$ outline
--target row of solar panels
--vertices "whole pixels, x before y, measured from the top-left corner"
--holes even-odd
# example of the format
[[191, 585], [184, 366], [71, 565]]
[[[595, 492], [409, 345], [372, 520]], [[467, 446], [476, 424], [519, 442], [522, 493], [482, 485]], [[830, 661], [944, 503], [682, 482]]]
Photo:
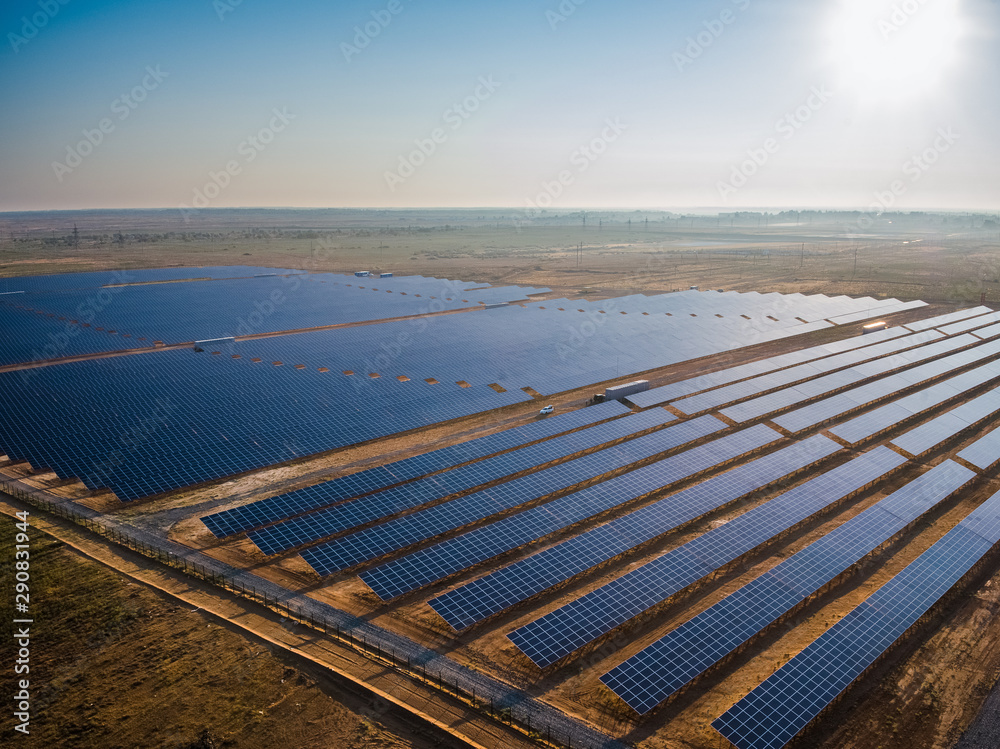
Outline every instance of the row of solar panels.
[[822, 294], [811, 295], [728, 291], [724, 292], [691, 290], [651, 296], [639, 294], [596, 301], [555, 299], [537, 303], [549, 309], [563, 307], [563, 311], [602, 312], [606, 314], [692, 316], [710, 318], [719, 316], [723, 319], [743, 317], [759, 325], [767, 326], [797, 317], [806, 323], [828, 320], [838, 325], [925, 306], [922, 301], [900, 302], [895, 299], [876, 300], [870, 297], [853, 298], [845, 296], [829, 297]]
[[951, 461], [945, 461], [873, 505], [661, 638], [607, 673], [601, 680], [639, 714], [648, 712], [712, 666], [840, 576], [884, 543], [902, 531], [937, 504], [967, 484], [977, 474]]
[[[603, 680], [641, 713], [653, 707], [741, 644], [800, 603], [969, 481], [973, 472], [949, 460], [896, 492], [712, 609], [681, 633], [671, 634], [604, 676]], [[569, 617], [570, 627], [557, 633], [563, 637], [576, 632], [581, 622], [606, 634], [636, 613], [669, 597], [677, 591], [814, 513], [888, 476], [905, 462], [905, 458], [879, 447], [759, 507], [768, 508], [733, 527], [733, 521], [699, 538], [658, 559], [657, 569], [639, 568], [644, 575], [620, 584]], [[641, 481], [626, 489], [628, 478], [648, 469], [639, 469], [598, 486], [610, 489], [606, 504], [588, 504], [588, 492], [596, 500], [600, 492], [585, 489], [552, 502], [550, 517], [542, 517], [545, 505], [392, 562], [361, 575], [383, 597], [399, 595], [529, 541], [598, 511], [644, 496]], [[879, 419], [853, 420], [847, 433], [871, 436], [980, 387], [1000, 376], [996, 363], [981, 366], [897, 401], [903, 411], [885, 412], [879, 432], [869, 431]], [[431, 605], [460, 629], [510, 605], [504, 601], [498, 609], [494, 599], [527, 579], [529, 588], [539, 577], [531, 574], [518, 578], [509, 572], [518, 565], [498, 570], [509, 578], [491, 587], [483, 584], [491, 575], [437, 598]], [[839, 448], [829, 440], [819, 435], [720, 475], [688, 491], [702, 488], [706, 499], [726, 482], [753, 490], [753, 473], [766, 461], [798, 471], [815, 460], [798, 467], [792, 457], [825, 457]], [[943, 440], [990, 417], [981, 409], [1000, 406], [1000, 392], [992, 391], [936, 419], [949, 420], [949, 429], [941, 432]], [[920, 374], [896, 385], [910, 387], [998, 354], [993, 346], [985, 346], [956, 355], [932, 368], [910, 367]], [[648, 528], [651, 508], [677, 510], [683, 492], [634, 513], [647, 512], [643, 523], [630, 515], [594, 530], [605, 532], [604, 542], [627, 537], [625, 519], [632, 520], [631, 529]], [[1000, 457], [1000, 434], [991, 433], [958, 455], [980, 468], [987, 468]], [[578, 535], [567, 542], [579, 545], [572, 553], [557, 554], [560, 544], [523, 562], [548, 555], [553, 564], [538, 573], [565, 569], [586, 554]], [[558, 651], [537, 648], [532, 659], [541, 665], [553, 663], [581, 646], [572, 642]], [[509, 636], [523, 650], [532, 647], [531, 634], [519, 629]], [[774, 433], [762, 426], [735, 433], [710, 444], [718, 448], [734, 437], [748, 437], [751, 430]], [[707, 632], [720, 635], [709, 649], [691, 645]], [[777, 475], [763, 473], [762, 487], [794, 471], [785, 471]], [[930, 430], [920, 426], [923, 451], [933, 448], [926, 437]], [[895, 440], [909, 445], [915, 430]], [[747, 453], [733, 440], [734, 458]], [[697, 475], [697, 459], [689, 472], [663, 475]], [[601, 621], [600, 612], [617, 612], [609, 621]], [[666, 468], [671, 457], [646, 468]], [[693, 457], [699, 447], [672, 457]], [[482, 594], [478, 599], [468, 594], [477, 584]], [[604, 558], [609, 559], [625, 549], [621, 545]], [[756, 443], [750, 438], [744, 445], [752, 452]], [[583, 643], [595, 640], [590, 629]], [[723, 448], [715, 453], [723, 460], [727, 454]], [[657, 480], [651, 478], [649, 486], [655, 492]], [[552, 641], [552, 635], [543, 634], [541, 640]], [[554, 621], [555, 628], [567, 623]], [[622, 490], [613, 487], [620, 480]]]
[[147, 283], [204, 278], [213, 279], [248, 278], [264, 275], [292, 275], [306, 273], [301, 270], [252, 266], [209, 266], [148, 269], [126, 269], [50, 275], [0, 277], [0, 293], [25, 293], [80, 289], [97, 289], [110, 285]]
[[[514, 508], [531, 501], [624, 468], [636, 462], [648, 459], [724, 428], [724, 424], [713, 417], [703, 417], [692, 421], [669, 425], [663, 429], [603, 450], [425, 509], [305, 550], [301, 555], [311, 567], [322, 575], [382, 556], [387, 553]], [[255, 542], [258, 531], [250, 535]], [[326, 535], [325, 528], [316, 532]], [[643, 415], [637, 414], [622, 421]]]
[[[64, 478], [79, 477], [91, 488], [110, 487], [122, 500], [138, 498], [529, 399], [520, 389], [530, 384], [547, 393], [561, 387], [587, 385], [633, 371], [746, 345], [756, 341], [737, 328], [714, 336], [710, 327], [693, 336], [666, 334], [651, 316], [610, 315], [598, 333], [572, 341], [573, 328], [555, 317], [526, 337], [524, 315], [545, 315], [544, 311], [515, 308], [398, 322], [260, 339], [231, 345], [223, 356], [172, 351], [82, 362], [0, 374], [0, 403], [5, 421], [0, 423], [0, 452], [55, 471]], [[754, 302], [788, 308], [787, 324], [772, 334], [790, 336], [808, 327], [790, 316], [799, 309], [820, 307], [829, 315], [858, 307], [856, 300], [749, 294], [732, 297], [752, 314]], [[677, 304], [693, 305], [713, 295], [681, 294]], [[484, 385], [506, 381], [506, 393], [496, 393]], [[167, 284], [158, 288], [199, 286], [203, 284]], [[257, 282], [285, 283], [269, 277]], [[221, 288], [220, 281], [202, 286]], [[412, 378], [402, 383], [394, 374]], [[472, 387], [457, 387], [461, 379]]]
[[[594, 446], [602, 440], [598, 437], [587, 442], [585, 432], [566, 441], [558, 455], [553, 450], [554, 445], [546, 444], [420, 481], [378, 493], [347, 505], [309, 514], [254, 533], [250, 537], [267, 554], [277, 553], [388, 516], [509, 475], [526, 468]], [[358, 551], [331, 563], [328, 548], [307, 552], [307, 559], [316, 559], [319, 563], [317, 570], [326, 573], [372, 558], [370, 548], [378, 548], [385, 552], [401, 547], [399, 538], [389, 542], [381, 526], [359, 534], [376, 539], [370, 543], [360, 537], [337, 541], [331, 545], [342, 549], [346, 544], [359, 543], [364, 552]], [[265, 500], [262, 504], [232, 511], [264, 522], [281, 520], [302, 506], [295, 493]], [[943, 384], [935, 389], [944, 391], [941, 397], [953, 398], [992, 377], [992, 368], [965, 374], [955, 384]], [[959, 355], [959, 359], [941, 359], [934, 373], [998, 353], [988, 344]], [[910, 350], [913, 362], [929, 358], [928, 350], [935, 354], [968, 343], [960, 337]], [[387, 528], [422, 522], [425, 516], [419, 513], [416, 518], [394, 520]], [[483, 496], [476, 495], [461, 501], [471, 504], [487, 501], [492, 493], [488, 492]], [[429, 526], [437, 533], [455, 530], [452, 526], [439, 524]], [[539, 483], [539, 478], [526, 477], [514, 487]], [[580, 472], [577, 482], [592, 478], [594, 470]], [[533, 487], [522, 502], [538, 496], [539, 487]], [[582, 470], [588, 461], [572, 461], [574, 470]], [[876, 344], [865, 351], [880, 351], [885, 344]], [[323, 491], [311, 487], [302, 491], [314, 495]], [[398, 583], [392, 580], [385, 590], [397, 590]], [[204, 520], [213, 528], [219, 522], [211, 517]], [[909, 399], [918, 402], [927, 396], [918, 394]], [[556, 484], [554, 490], [566, 489], [569, 484]], [[553, 469], [541, 476], [556, 475], [558, 469]], [[430, 537], [426, 529], [418, 540]], [[446, 509], [437, 509], [435, 513], [444, 516]], [[948, 348], [940, 348], [940, 343], [952, 343]], [[588, 430], [599, 436], [601, 429]], [[886, 343], [894, 344], [902, 340], [897, 338]], [[631, 423], [637, 416], [625, 420]], [[882, 350], [883, 356], [892, 352]], [[863, 403], [854, 403], [855, 409]], [[598, 459], [588, 458], [596, 464]]]
[[[0, 344], [0, 365], [150, 346], [153, 340], [176, 343], [384, 319], [521, 299], [548, 289], [524, 287], [475, 288], [467, 282], [409, 277], [373, 280], [377, 287], [345, 282], [348, 277], [335, 274], [295, 274], [265, 273], [247, 276], [248, 270], [221, 268], [147, 272], [81, 274], [84, 278], [59, 277], [8, 279], [8, 283], [20, 283], [32, 290], [25, 294], [0, 296], [0, 307], [7, 307], [4, 324], [14, 334]], [[746, 340], [771, 340], [809, 322], [800, 332], [830, 325], [820, 320], [842, 310], [862, 308], [850, 315], [876, 314], [899, 305], [883, 300], [770, 295], [707, 294], [687, 293], [640, 297], [657, 315], [662, 308], [674, 309], [680, 317], [658, 322], [662, 334], [680, 325], [687, 333], [679, 338], [691, 340], [695, 331], [705, 329], [713, 335]], [[217, 279], [212, 283], [158, 284], [147, 281], [202, 277], [203, 273]], [[592, 313], [613, 303], [557, 300]], [[139, 284], [110, 288], [94, 287], [97, 280]], [[568, 324], [552, 315], [540, 323], [549, 327]], [[706, 306], [716, 312], [693, 320]], [[540, 304], [529, 308], [537, 312], [554, 308]]]
[[[669, 485], [673, 480], [694, 475], [698, 470], [726, 459], [729, 441], [734, 444], [735, 454], [754, 450], [777, 437], [763, 426], [755, 429], [767, 433], [756, 437], [747, 432], [737, 433], [583, 491], [424, 550], [363, 574], [363, 579], [384, 599], [422, 586], [483, 560], [545, 535], [582, 519]], [[559, 568], [566, 573], [564, 547], [558, 547], [451, 593], [432, 603], [451, 622], [460, 627], [469, 624], [468, 609], [477, 610], [481, 616], [491, 614], [513, 603], [508, 596], [518, 578], [536, 582], [545, 578], [545, 569], [539, 574], [523, 574], [525, 567], [544, 561], [547, 556], [560, 556]], [[647, 535], [641, 540], [647, 540], [670, 528], [647, 522], [664, 504], [674, 511], [685, 506], [683, 494], [599, 529], [592, 534], [607, 537], [621, 524], [630, 523], [634, 526], [643, 517]], [[725, 482], [741, 486], [734, 478], [744, 471], [750, 474], [769, 457], [707, 482], [693, 493], [712, 491], [708, 496], [734, 498], [719, 491], [715, 484]], [[818, 437], [787, 450], [790, 454], [802, 448], [808, 456], [816, 443], [826, 442], [831, 450], [837, 449], [826, 438]], [[586, 534], [568, 542], [578, 548], [572, 558], [583, 559], [583, 542], [591, 540]], [[522, 597], [538, 592], [538, 588], [521, 587]], [[467, 608], [456, 607], [454, 600], [463, 598]], [[717, 505], [699, 507], [692, 517]], [[509, 578], [499, 585], [493, 584], [501, 577]], [[628, 548], [614, 548], [611, 556]], [[507, 593], [507, 597], [499, 597], [498, 590]], [[766, 475], [765, 481], [777, 478]], [[473, 594], [486, 591], [477, 598]], [[952, 390], [955, 396], [963, 391]], [[493, 608], [484, 609], [484, 603]]]
[[[6, 307], [9, 340], [0, 342], [0, 364], [10, 364], [45, 358], [54, 351], [60, 356], [89, 352], [84, 348], [89, 342], [95, 352], [142, 347], [142, 341], [160, 340], [168, 344], [409, 316], [478, 306], [482, 302], [513, 301], [548, 289], [508, 287], [469, 292], [449, 282], [421, 278], [386, 279], [390, 287], [374, 289], [341, 282], [347, 277], [333, 273], [224, 279], [206, 283], [168, 283], [95, 289], [83, 288], [0, 296], [0, 307]], [[96, 330], [115, 331], [100, 337], [91, 334]]]
[[384, 398], [390, 387], [365, 378], [346, 388], [333, 388], [327, 375], [190, 353], [183, 349], [73, 363], [0, 374], [0, 453], [54, 471], [62, 478], [79, 477], [90, 489], [109, 488], [125, 501], [211, 480], [466, 415], [532, 399], [520, 390], [498, 393], [488, 387], [407, 389], [396, 381], [397, 394]]
[[[216, 522], [224, 524], [226, 515], [216, 516], [206, 520], [213, 532], [220, 531], [223, 535], [248, 529], [292, 514], [364, 492], [360, 490], [352, 494], [353, 488], [345, 488], [346, 480], [340, 480], [282, 497], [230, 511], [230, 515], [253, 515], [253, 521], [216, 527]], [[766, 369], [770, 366], [778, 367], [802, 360], [803, 354], [807, 357], [827, 355], [823, 362], [834, 368], [865, 360], [864, 356], [858, 356], [848, 361], [829, 355], [833, 351], [841, 351], [862, 344], [869, 344], [863, 351], [870, 357], [886, 354], [904, 347], [898, 344], [890, 349], [876, 343], [881, 338], [894, 338], [907, 332], [897, 329], [883, 331], [874, 335], [844, 341], [773, 358], [758, 366], [757, 370]], [[923, 335], [910, 336], [905, 347], [912, 347], [942, 335], [936, 333], [929, 338]], [[738, 370], [742, 374], [747, 372], [746, 365], [719, 374]], [[443, 462], [437, 468], [444, 467], [450, 456], [441, 455]], [[282, 510], [268, 508], [281, 504]], [[644, 394], [640, 394], [632, 399], [639, 400]], [[304, 500], [306, 494], [310, 499]]]
[[619, 509], [644, 496], [664, 489], [761, 449], [781, 439], [781, 435], [766, 426], [759, 425], [714, 440], [622, 475], [508, 517], [363, 573], [361, 578], [381, 599], [386, 600], [422, 587], [481, 562], [613, 509]]
[[[687, 522], [722, 507], [775, 482], [789, 480], [795, 473], [817, 464], [839, 450], [839, 446], [822, 435], [815, 435], [771, 454], [744, 464], [611, 522], [552, 546], [545, 550], [450, 591], [430, 601], [430, 605], [456, 630], [461, 630], [595, 566], [633, 549]], [[941, 419], [957, 412], [961, 430], [969, 430], [1000, 413], [1000, 387], [937, 418]], [[958, 455], [984, 470], [997, 456], [994, 436], [986, 436]], [[893, 444], [911, 444], [913, 435], [918, 435], [925, 452], [953, 437], [959, 429], [938, 432], [933, 444], [930, 435], [935, 433], [922, 425], [893, 440]], [[653, 485], [638, 484], [639, 492], [649, 490]], [[655, 465], [643, 470], [655, 475]], [[371, 572], [361, 575], [367, 580]]]
[[[652, 580], [629, 580], [621, 586], [622, 590], [612, 591], [610, 600], [605, 600], [591, 606], [584, 613], [577, 611], [571, 619], [576, 622], [585, 621], [589, 627], [594, 626], [594, 622], [600, 620], [594, 618], [602, 611], [620, 611], [623, 603], [623, 596], [627, 590], [640, 589], [648, 596], [651, 590], [655, 590], [655, 585], [664, 585], [663, 574], [666, 568], [659, 570], [653, 570]], [[839, 481], [833, 482], [832, 486], [818, 486], [810, 481], [801, 492], [823, 499], [829, 499], [830, 495], [835, 495], [831, 501], [836, 501], [842, 498], [843, 494], [837, 494], [836, 489], [842, 489], [847, 485], [852, 491], [857, 489], [856, 482], [862, 479], [866, 479], [868, 475], [865, 470], [866, 466], [860, 464], [854, 461], [842, 470], [842, 475], [837, 477]], [[759, 542], [761, 538], [767, 539], [775, 531], [779, 532], [784, 528], [790, 527], [789, 520], [793, 525], [800, 517], [793, 512], [789, 518], [787, 511], [782, 518], [781, 508], [777, 508], [778, 520], [777, 525], [755, 522], [761, 518], [749, 516], [754, 519], [742, 521], [749, 526], [753, 526], [754, 535], [746, 533], [742, 534], [739, 540], [743, 543], [748, 543], [748, 539]], [[692, 557], [678, 560], [676, 564], [671, 566], [666, 577], [670, 578], [670, 574], [677, 574], [682, 583], [685, 579], [684, 573], [688, 574], [687, 580], [690, 581], [690, 575], [699, 572], [706, 572], [696, 568], [692, 571]], [[871, 460], [873, 456], [889, 463], [889, 471], [903, 463], [904, 459], [884, 449], [881, 449], [868, 454], [865, 460]], [[723, 538], [707, 547], [722, 557], [717, 555], [712, 561], [725, 563], [727, 558], [724, 554], [733, 554], [732, 549], [726, 549], [727, 539]], [[660, 600], [672, 594], [679, 583], [675, 582], [671, 585], [668, 579], [667, 588], [662, 588], [655, 594], [661, 596]], [[431, 565], [423, 564], [417, 566], [427, 569], [432, 569], [437, 579], [444, 575], [449, 574], [449, 570], [439, 566], [435, 568]], [[700, 552], [691, 556], [695, 558], [711, 558], [711, 552], [701, 548]], [[412, 582], [409, 587], [401, 587], [394, 590], [385, 589], [394, 595], [413, 588]], [[509, 539], [517, 544], [524, 543], [524, 537], [508, 536]], [[609, 631], [619, 624], [615, 620], [610, 623], [604, 621], [604, 626], [611, 627], [603, 631]], [[739, 523], [736, 527], [729, 523], [726, 527], [731, 534], [735, 529], [740, 529]], [[504, 533], [500, 532], [493, 535], [495, 539], [503, 541], [505, 537]], [[468, 551], [473, 551], [474, 545], [465, 541], [464, 548]], [[409, 568], [407, 574], [412, 575], [416, 568], [412, 565], [403, 565]], [[542, 664], [546, 663], [545, 656], [538, 652], [538, 659]], [[549, 655], [549, 664], [562, 655]], [[511, 634], [511, 639], [517, 641], [518, 636], [523, 636], [518, 632]], [[552, 641], [552, 637], [544, 634], [541, 639], [545, 641]], [[567, 654], [577, 648], [572, 645], [562, 654]], [[801, 503], [796, 503], [796, 511], [801, 513], [802, 509]], [[928, 401], [928, 407], [935, 405], [940, 401]], [[953, 390], [952, 395], [956, 396], [964, 391]], [[995, 446], [996, 440], [994, 439], [993, 461], [996, 457]], [[777, 509], [773, 506], [767, 508], [768, 512], [772, 512]], [[421, 556], [430, 556], [426, 552], [417, 552]], [[742, 552], [738, 546], [736, 552], [737, 557]], [[970, 381], [970, 386], [982, 384]], [[425, 583], [421, 580], [417, 580], [417, 586]], [[648, 603], [648, 600], [636, 605], [641, 606]], [[371, 580], [377, 580], [379, 576], [373, 576]], [[886, 471], [881, 471], [878, 476], [884, 475]], [[868, 483], [862, 480], [861, 485]], [[849, 475], [850, 481], [845, 482]], [[750, 547], [758, 544], [751, 543]], [[826, 438], [813, 438], [817, 440]], [[630, 617], [626, 615], [626, 620]], [[616, 591], [619, 595], [615, 595]]]
[[554, 415], [537, 422], [503, 431], [374, 468], [361, 471], [285, 494], [244, 505], [204, 517], [203, 521], [218, 539], [268, 524], [307, 511], [366, 494], [500, 452], [520, 447], [551, 436], [629, 413], [629, 408], [616, 401], [609, 401], [588, 408]]
[[[700, 577], [795, 524], [812, 512], [800, 514], [801, 509], [825, 494], [835, 501], [844, 495], [835, 491], [846, 486], [852, 491], [865, 484], [866, 468], [859, 458], [843, 467], [844, 475], [829, 488], [818, 484], [824, 477], [811, 480], [780, 498], [769, 502], [630, 573], [511, 633], [510, 639], [540, 667], [550, 665], [674, 594]], [[994, 362], [981, 368], [952, 378], [963, 386], [948, 388], [949, 399], [959, 399], [970, 389], [1000, 379], [1000, 365]], [[973, 457], [975, 466], [986, 467], [997, 459], [997, 437], [987, 436], [958, 457]], [[903, 457], [884, 448], [878, 448], [862, 457], [866, 460], [878, 457], [894, 468], [905, 462]], [[940, 404], [942, 400], [924, 399], [921, 411]], [[771, 504], [790, 499], [794, 507]], [[795, 497], [797, 492], [808, 494], [808, 502]], [[722, 541], [712, 541], [713, 536]]]
[[[914, 332], [929, 331], [933, 328], [947, 325], [957, 320], [965, 320], [970, 329], [986, 323], [978, 321], [991, 310], [986, 307], [977, 307], [926, 319], [900, 327], [888, 328], [869, 334], [801, 349], [765, 359], [715, 371], [653, 389], [630, 396], [629, 401], [642, 408], [674, 402], [693, 394], [774, 372], [808, 362], [813, 362], [818, 371], [826, 372], [864, 360], [834, 359], [829, 364], [827, 357], [882, 343]], [[692, 406], [688, 413], [697, 412]], [[965, 332], [964, 330], [945, 333]], [[918, 343], [928, 339], [918, 339]]]
[[714, 722], [713, 726], [739, 749], [777, 749], [783, 746], [805, 727], [891, 647], [958, 582], [969, 573], [1000, 540], [1000, 493], [996, 493], [981, 505], [913, 562], [855, 608]]
[[[811, 388], [817, 385], [825, 375], [919, 346], [926, 356], [933, 356], [937, 352], [922, 345], [944, 336], [933, 330], [926, 332], [913, 334], [792, 366], [778, 371], [774, 371], [687, 397], [674, 402], [673, 406], [684, 414], [694, 414], [808, 380]], [[829, 379], [842, 383], [848, 379], [855, 381], [861, 377], [861, 373], [855, 371], [847, 375]]]
[[[661, 409], [628, 416], [477, 462], [443, 473], [377, 492], [331, 508], [318, 510], [250, 533], [251, 540], [266, 554], [273, 554], [351, 528], [369, 523], [430, 502], [481, 486], [607, 443], [632, 436], [675, 420], [673, 416]], [[516, 480], [523, 486], [544, 482], [548, 476], [566, 472], [565, 463], [527, 475]], [[447, 511], [484, 499], [483, 491], [448, 503]], [[446, 511], [445, 505], [438, 505], [434, 513], [440, 515]], [[485, 497], [493, 497], [497, 490], [485, 490]], [[418, 515], [421, 521], [427, 517], [427, 513]]]
[[[833, 501], [837, 501], [902, 465], [906, 459], [882, 447], [808, 482], [638, 570], [518, 630], [510, 636], [540, 666], [547, 666], [667, 598], [714, 568], [705, 566], [705, 559], [719, 567]], [[463, 629], [586, 570], [630, 550], [682, 524], [821, 462], [840, 448], [821, 434], [762, 457], [591, 531], [572, 538], [433, 599], [430, 605], [456, 629]], [[1000, 433], [989, 433], [958, 455], [964, 459], [973, 458], [978, 468], [988, 469], [1000, 456]], [[955, 474], [969, 471], [953, 464]], [[362, 574], [366, 581], [380, 577]]]

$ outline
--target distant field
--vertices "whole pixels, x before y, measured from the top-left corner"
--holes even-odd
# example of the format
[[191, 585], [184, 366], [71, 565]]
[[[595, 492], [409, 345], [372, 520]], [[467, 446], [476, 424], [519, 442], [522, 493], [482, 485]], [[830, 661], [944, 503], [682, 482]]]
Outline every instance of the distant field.
[[361, 269], [452, 277], [489, 282], [547, 285], [569, 296], [669, 291], [697, 285], [702, 288], [882, 296], [943, 302], [978, 301], [982, 292], [1000, 301], [1000, 227], [994, 217], [951, 214], [884, 214], [878, 218], [848, 213], [741, 214], [733, 217], [684, 216], [656, 212], [610, 213], [581, 212], [531, 217], [519, 211], [208, 211], [186, 224], [175, 211], [0, 214], [0, 276], [156, 266], [248, 264], [343, 272]]

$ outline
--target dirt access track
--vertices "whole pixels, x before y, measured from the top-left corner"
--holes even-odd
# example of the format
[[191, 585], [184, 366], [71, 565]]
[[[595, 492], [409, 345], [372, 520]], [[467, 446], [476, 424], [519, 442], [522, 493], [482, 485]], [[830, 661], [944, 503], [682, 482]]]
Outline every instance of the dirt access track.
[[[11, 517], [18, 511], [28, 510], [32, 539], [40, 532], [51, 536], [77, 552], [210, 617], [219, 625], [286, 654], [299, 670], [328, 673], [349, 693], [361, 694], [370, 707], [369, 715], [392, 715], [403, 725], [420, 725], [418, 732], [431, 739], [426, 745], [486, 749], [501, 746], [522, 749], [539, 745], [502, 724], [470, 710], [456, 699], [449, 700], [438, 690], [406, 677], [393, 669], [365, 658], [351, 648], [333, 638], [328, 638], [271, 610], [163, 565], [63, 519], [39, 513], [31, 506], [5, 494], [0, 494], [0, 512]], [[212, 653], [203, 653], [202, 658], [213, 658]]]

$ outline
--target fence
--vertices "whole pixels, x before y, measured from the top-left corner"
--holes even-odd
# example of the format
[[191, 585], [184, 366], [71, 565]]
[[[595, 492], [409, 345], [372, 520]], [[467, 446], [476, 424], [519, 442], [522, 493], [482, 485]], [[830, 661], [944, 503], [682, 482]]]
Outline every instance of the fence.
[[592, 742], [559, 729], [537, 719], [533, 722], [529, 709], [518, 711], [514, 705], [499, 705], [492, 695], [476, 692], [475, 687], [462, 684], [457, 676], [449, 677], [441, 669], [428, 671], [425, 664], [416, 663], [409, 654], [398, 651], [392, 646], [386, 647], [376, 638], [368, 638], [352, 629], [313, 614], [279, 598], [217, 571], [208, 566], [191, 561], [182, 556], [162, 549], [80, 513], [72, 508], [27, 491], [16, 485], [0, 480], [0, 491], [53, 515], [73, 522], [118, 544], [169, 567], [250, 600], [329, 637], [333, 637], [363, 655], [462, 702], [479, 713], [508, 726], [542, 746], [587, 749], [625, 745], [612, 739], [599, 743]]

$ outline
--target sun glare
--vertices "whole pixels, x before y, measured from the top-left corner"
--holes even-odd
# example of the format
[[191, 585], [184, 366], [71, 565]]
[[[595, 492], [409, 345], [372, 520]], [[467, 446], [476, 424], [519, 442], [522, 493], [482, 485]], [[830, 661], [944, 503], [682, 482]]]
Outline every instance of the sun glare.
[[837, 72], [836, 88], [872, 97], [884, 102], [894, 102], [932, 93], [945, 83], [948, 74], [957, 64], [964, 24], [960, 0], [838, 0], [829, 26], [831, 65]]

